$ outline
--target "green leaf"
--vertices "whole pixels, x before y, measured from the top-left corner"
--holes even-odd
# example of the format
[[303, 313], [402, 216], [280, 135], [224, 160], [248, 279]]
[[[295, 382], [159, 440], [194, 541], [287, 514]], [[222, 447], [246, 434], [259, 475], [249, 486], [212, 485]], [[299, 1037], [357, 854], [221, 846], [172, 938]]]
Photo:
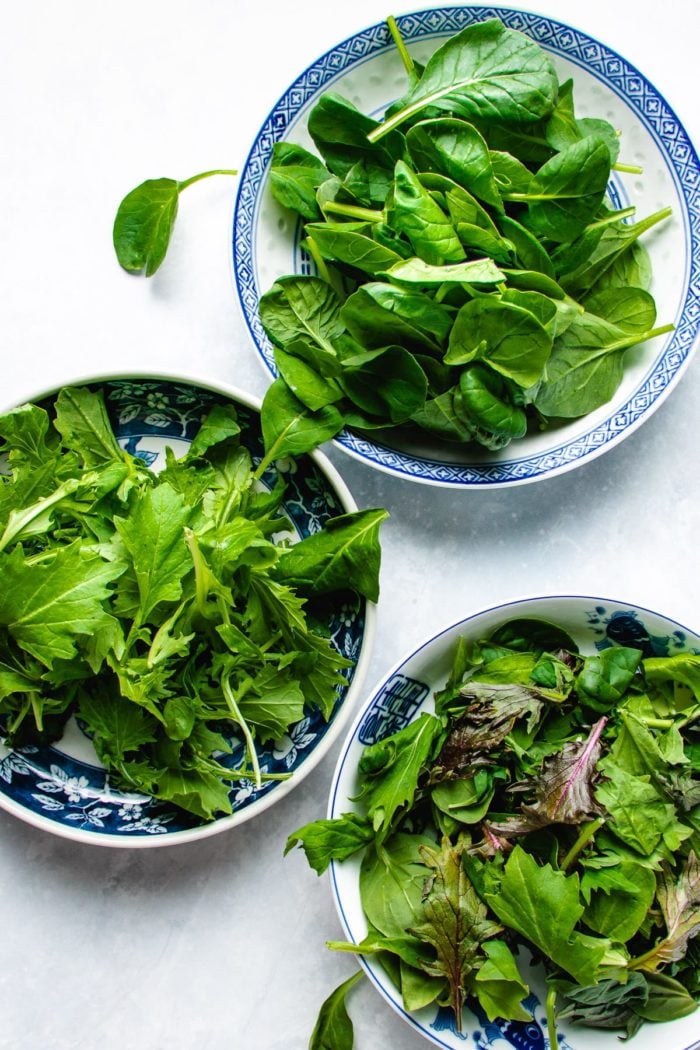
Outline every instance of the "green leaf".
[[323, 223], [307, 223], [305, 227], [306, 235], [312, 239], [323, 258], [348, 265], [372, 275], [384, 272], [401, 260], [401, 255], [372, 239], [370, 224], [362, 222], [353, 223], [349, 222], [337, 223], [325, 222]]
[[410, 128], [407, 134], [407, 146], [418, 171], [435, 171], [445, 175], [464, 187], [476, 197], [500, 211], [503, 205], [492, 167], [490, 152], [484, 138], [474, 126], [461, 119], [446, 117], [422, 121]]
[[337, 818], [317, 820], [301, 827], [288, 836], [284, 852], [285, 856], [295, 845], [301, 846], [311, 867], [320, 875], [325, 871], [332, 860], [344, 860], [368, 844], [374, 837], [374, 832], [366, 820], [353, 813], [347, 813]]
[[444, 839], [439, 850], [424, 846], [419, 850], [431, 874], [423, 902], [423, 920], [410, 931], [435, 949], [435, 960], [423, 963], [423, 967], [430, 976], [445, 978], [447, 985], [446, 1003], [454, 1010], [457, 1030], [462, 1031], [462, 1011], [466, 993], [465, 989], [467, 978], [477, 966], [482, 942], [501, 932], [501, 927], [487, 917], [487, 908], [477, 894], [464, 869], [461, 858], [467, 844], [461, 839], [454, 845]]
[[678, 961], [685, 956], [689, 940], [700, 933], [700, 862], [695, 853], [691, 850], [679, 875], [674, 874], [668, 864], [664, 864], [658, 879], [657, 898], [666, 926], [666, 936], [648, 951], [630, 962], [632, 968], [654, 973], [662, 966]]
[[181, 596], [183, 576], [192, 568], [192, 559], [185, 540], [185, 528], [190, 520], [192, 512], [181, 495], [165, 483], [144, 492], [127, 519], [116, 519], [115, 525], [130, 556], [139, 591], [141, 621], [147, 623], [160, 602], [177, 602]]
[[47, 461], [52, 463], [57, 456], [57, 443], [54, 435], [49, 431], [49, 417], [45, 409], [32, 404], [22, 404], [0, 416], [0, 436], [6, 441], [10, 451], [10, 459], [14, 467], [19, 459], [36, 468], [44, 467]]
[[180, 193], [188, 186], [212, 175], [236, 175], [237, 171], [217, 169], [198, 174], [180, 182], [167, 178], [146, 180], [126, 195], [118, 207], [113, 226], [113, 245], [120, 264], [127, 272], [152, 276], [162, 263], [168, 248], [177, 213]]
[[595, 792], [596, 798], [605, 808], [612, 819], [608, 825], [611, 831], [634, 850], [644, 856], [649, 856], [662, 840], [678, 845], [678, 835], [681, 840], [690, 835], [690, 829], [684, 829], [676, 819], [675, 809], [646, 778], [630, 775], [609, 758], [604, 760], [602, 767], [607, 780], [599, 785]]
[[260, 319], [270, 339], [284, 349], [294, 352], [292, 345], [300, 340], [308, 340], [324, 354], [334, 358], [336, 354], [336, 340], [346, 331], [339, 315], [341, 303], [336, 294], [327, 282], [315, 277], [289, 276], [278, 279], [269, 291], [261, 297], [259, 305]]
[[382, 843], [380, 850], [369, 849], [362, 861], [360, 876], [360, 891], [363, 909], [370, 925], [388, 938], [405, 937], [407, 931], [423, 919], [422, 900], [426, 880], [430, 873], [421, 854], [421, 847], [434, 845], [427, 836], [398, 833]]
[[240, 711], [248, 725], [254, 728], [257, 738], [263, 742], [279, 739], [293, 723], [297, 722], [303, 717], [305, 702], [305, 698], [299, 682], [290, 679], [288, 675], [281, 674], [273, 669], [265, 669], [253, 678], [251, 688], [239, 702]]
[[522, 1004], [522, 1000], [529, 994], [529, 988], [523, 981], [518, 969], [516, 961], [508, 945], [503, 940], [493, 939], [484, 942], [481, 946], [486, 958], [479, 968], [470, 984], [471, 990], [477, 997], [481, 1006], [491, 1021], [501, 1018], [529, 1022], [532, 1016]]
[[526, 194], [512, 194], [510, 199], [528, 199], [527, 225], [539, 238], [559, 242], [569, 242], [575, 239], [593, 219], [603, 200], [607, 187], [611, 165], [611, 158], [607, 142], [599, 136], [590, 135], [556, 154], [537, 171]]
[[563, 998], [563, 1008], [558, 1009], [558, 1017], [562, 1020], [569, 1020], [572, 1024], [583, 1025], [593, 1028], [614, 1029], [626, 1028], [630, 1021], [647, 1001], [649, 996], [648, 983], [641, 974], [630, 972], [624, 981], [604, 979], [595, 984], [583, 986], [567, 986]]
[[522, 935], [557, 965], [581, 984], [590, 984], [596, 980], [600, 964], [609, 947], [608, 941], [588, 936], [574, 929], [584, 911], [580, 898], [578, 875], [568, 876], [556, 870], [549, 864], [539, 865], [533, 857], [516, 845], [506, 863], [498, 892], [486, 892], [485, 899], [502, 922]]
[[499, 299], [479, 298], [468, 301], [457, 314], [444, 360], [446, 364], [459, 365], [478, 360], [486, 363], [496, 371], [524, 387], [532, 386], [541, 377], [552, 348], [552, 339], [538, 319], [530, 311]]
[[[625, 943], [635, 935], [646, 918], [653, 902], [656, 890], [656, 881], [653, 871], [623, 859], [618, 868], [608, 870], [619, 876], [627, 884], [620, 887], [613, 885], [607, 887], [604, 876], [598, 883], [603, 887], [595, 890], [583, 916], [583, 920], [590, 929], [614, 941]], [[589, 873], [585, 873], [584, 884], [589, 878]]]
[[274, 571], [278, 579], [307, 593], [320, 594], [351, 588], [371, 601], [377, 601], [379, 594], [379, 574], [381, 554], [379, 543], [379, 526], [389, 516], [385, 510], [367, 510], [342, 515], [325, 522], [323, 530], [314, 533], [283, 551]]
[[[422, 319], [420, 314], [409, 319], [401, 315], [401, 298], [405, 301], [411, 297], [405, 293], [401, 294], [397, 289], [378, 283], [372, 283], [360, 287], [348, 297], [341, 310], [341, 319], [355, 339], [366, 349], [378, 349], [391, 345], [399, 345], [415, 352], [428, 351], [440, 353], [440, 345], [433, 333], [420, 326]], [[428, 310], [431, 318], [437, 313], [444, 326], [444, 311], [426, 296], [412, 296], [419, 301], [419, 309], [425, 310], [426, 320], [429, 326]], [[452, 324], [448, 314], [448, 325]]]
[[344, 425], [343, 417], [334, 406], [328, 405], [314, 412], [307, 408], [289, 389], [282, 379], [277, 379], [269, 387], [263, 401], [261, 413], [261, 422], [266, 454], [263, 463], [266, 464], [286, 456], [297, 456], [310, 451], [336, 435]]
[[218, 404], [213, 406], [202, 422], [191, 443], [184, 458], [186, 462], [202, 457], [213, 447], [241, 433], [241, 428], [238, 422], [236, 407], [232, 404]]
[[427, 388], [427, 377], [412, 353], [400, 346], [390, 346], [385, 348], [366, 352], [346, 359], [339, 380], [347, 397], [363, 412], [385, 419], [395, 426], [406, 421], [424, 404]]
[[309, 1050], [352, 1050], [353, 1044], [353, 1026], [347, 1011], [345, 1001], [347, 994], [363, 975], [361, 969], [335, 989], [322, 1005], [309, 1044]]
[[81, 694], [79, 705], [79, 716], [85, 723], [92, 737], [98, 755], [104, 763], [120, 762], [126, 754], [137, 751], [145, 744], [154, 742], [157, 738], [158, 722], [141, 707], [106, 689], [98, 695], [86, 693]]
[[85, 552], [78, 542], [54, 551], [48, 561], [32, 564], [27, 562], [19, 546], [9, 554], [0, 555], [0, 568], [4, 584], [0, 592], [0, 621], [20, 647], [33, 655], [50, 669], [58, 659], [71, 659], [78, 652], [78, 640], [112, 624], [113, 619], [104, 607], [111, 593], [108, 586], [122, 574], [125, 565], [117, 562], [106, 562], [92, 552]]
[[414, 721], [401, 730], [386, 739], [365, 748], [359, 763], [359, 770], [363, 784], [361, 797], [376, 832], [387, 832], [396, 811], [402, 806], [412, 803], [420, 774], [432, 750], [437, 736], [441, 729], [440, 720], [424, 712]]
[[527, 429], [527, 418], [523, 408], [512, 403], [507, 385], [503, 379], [486, 365], [476, 363], [468, 366], [461, 372], [458, 387], [453, 394], [453, 407], [463, 425], [471, 429], [475, 439], [488, 448], [495, 449], [503, 447], [513, 439], [523, 437]]
[[665, 973], [644, 973], [649, 991], [648, 999], [636, 1008], [636, 1012], [644, 1019], [654, 1022], [667, 1022], [690, 1015], [698, 1009], [698, 1002], [679, 981]]
[[120, 265], [130, 273], [152, 275], [159, 268], [166, 254], [177, 213], [179, 197], [179, 183], [171, 178], [148, 179], [128, 193], [118, 207], [113, 228], [113, 244]]
[[55, 427], [63, 437], [65, 445], [80, 454], [86, 467], [90, 468], [114, 461], [124, 461], [125, 455], [116, 441], [106, 409], [103, 394], [99, 392], [94, 392], [85, 387], [63, 387], [59, 393], [55, 401], [56, 411]]
[[314, 219], [318, 217], [319, 211], [316, 199], [316, 190], [329, 175], [328, 171], [319, 158], [302, 147], [288, 142], [274, 142], [270, 171], [270, 189], [276, 200], [284, 206], [291, 209], [307, 219]]
[[377, 121], [361, 112], [348, 100], [331, 91], [322, 95], [309, 113], [308, 131], [316, 147], [332, 173], [344, 178], [358, 162], [364, 161], [391, 172], [396, 161], [404, 152], [403, 136], [398, 133], [387, 136], [381, 145], [372, 144], [370, 136], [377, 127]]
[[372, 142], [428, 107], [446, 105], [468, 119], [477, 118], [489, 121], [503, 120], [517, 122], [533, 121], [549, 113], [553, 107], [558, 85], [556, 74], [547, 55], [538, 45], [523, 34], [507, 29], [498, 19], [490, 19], [467, 27], [436, 50], [426, 64], [422, 76], [403, 101], [403, 106], [368, 136]]
[[152, 793], [158, 798], [172, 803], [205, 820], [212, 820], [218, 815], [232, 813], [228, 788], [217, 775], [207, 769], [187, 768], [183, 766], [179, 768], [168, 768], [157, 773], [155, 787]]
[[419, 258], [410, 258], [397, 263], [388, 270], [384, 276], [399, 284], [432, 286], [452, 283], [489, 284], [498, 284], [504, 280], [504, 274], [491, 259], [479, 259], [448, 265], [432, 265]]
[[343, 391], [334, 378], [327, 378], [301, 356], [297, 356], [295, 351], [301, 348], [298, 343], [293, 343], [289, 352], [278, 347], [274, 347], [274, 355], [278, 373], [295, 397], [311, 411], [318, 411], [340, 400], [343, 395]]
[[[396, 164], [390, 215], [392, 226], [407, 237], [416, 255], [429, 264], [460, 263], [465, 257], [465, 252], [451, 221], [406, 163], [400, 161]], [[389, 270], [391, 262], [377, 270]]]

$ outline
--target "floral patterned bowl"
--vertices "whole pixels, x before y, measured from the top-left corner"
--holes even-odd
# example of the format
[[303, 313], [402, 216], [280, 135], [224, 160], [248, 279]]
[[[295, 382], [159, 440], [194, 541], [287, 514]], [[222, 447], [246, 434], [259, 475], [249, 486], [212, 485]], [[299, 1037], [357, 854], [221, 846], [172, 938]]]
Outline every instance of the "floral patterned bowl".
[[[345, 595], [330, 611], [328, 625], [335, 648], [354, 663], [347, 673], [348, 685], [339, 691], [333, 715], [327, 724], [319, 714], [308, 714], [272, 745], [258, 751], [264, 772], [292, 774], [287, 780], [266, 781], [258, 791], [252, 781], [238, 781], [229, 793], [234, 813], [206, 823], [174, 806], [143, 795], [124, 792], [114, 787], [97, 759], [89, 739], [71, 719], [61, 740], [50, 746], [9, 749], [0, 741], [0, 807], [29, 823], [71, 839], [107, 846], [146, 847], [184, 842], [217, 833], [253, 817], [292, 790], [324, 756], [343, 727], [362, 683], [374, 633], [374, 606], [361, 598], [351, 603]], [[206, 412], [216, 403], [235, 403], [245, 442], [256, 463], [263, 457], [258, 402], [237, 390], [176, 377], [131, 376], [90, 379], [81, 384], [102, 388], [117, 439], [122, 447], [156, 469], [168, 446], [178, 456], [184, 454]], [[271, 488], [279, 472], [286, 482], [284, 510], [300, 538], [318, 530], [328, 518], [358, 509], [343, 481], [323, 454], [314, 453], [295, 460], [280, 461], [262, 478]], [[243, 742], [232, 736], [232, 763], [242, 761]], [[42, 392], [30, 400], [47, 402], [56, 392]]]
[[[460, 637], [476, 640], [485, 637], [506, 621], [518, 618], [539, 618], [561, 626], [574, 640], [582, 653], [592, 653], [619, 644], [641, 649], [645, 656], [664, 656], [685, 651], [700, 652], [700, 633], [687, 629], [670, 618], [630, 603], [585, 596], [541, 596], [521, 599], [479, 611], [437, 633], [397, 663], [369, 697], [350, 728], [339, 757], [330, 794], [328, 816], [332, 818], [358, 809], [357, 765], [363, 749], [402, 728], [432, 706], [433, 691], [443, 687], [452, 666], [455, 645]], [[522, 1004], [531, 1016], [527, 1021], [490, 1022], [477, 1003], [469, 1001], [463, 1017], [463, 1032], [456, 1032], [453, 1011], [434, 1005], [408, 1013], [397, 989], [373, 955], [358, 958], [373, 985], [408, 1024], [435, 1046], [456, 1050], [468, 1046], [481, 1050], [511, 1046], [523, 1050], [544, 1050], [549, 1046], [544, 1005], [547, 990], [541, 974], [533, 967], [527, 975], [531, 991]], [[368, 931], [361, 904], [359, 889], [360, 854], [356, 854], [344, 861], [331, 863], [331, 887], [346, 939], [358, 944]], [[634, 1037], [635, 1050], [655, 1050], [660, 1046], [674, 1050], [698, 1050], [698, 1017], [697, 1013], [670, 1023], [645, 1025]], [[618, 1033], [559, 1024], [558, 1050], [615, 1050], [620, 1044]]]

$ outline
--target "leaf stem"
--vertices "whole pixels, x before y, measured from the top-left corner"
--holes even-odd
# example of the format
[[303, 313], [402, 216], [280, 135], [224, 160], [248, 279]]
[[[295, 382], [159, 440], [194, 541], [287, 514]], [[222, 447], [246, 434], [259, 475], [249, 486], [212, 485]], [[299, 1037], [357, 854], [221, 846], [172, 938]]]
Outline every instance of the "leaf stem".
[[[232, 718], [240, 728], [245, 740], [249, 759], [253, 768], [256, 788], [260, 789], [262, 785], [262, 776], [254, 740], [251, 730], [241, 713], [230, 683], [228, 675], [224, 675], [221, 683], [224, 696]], [[243, 686], [240, 691], [242, 694]]]
[[332, 286], [333, 284], [330, 272], [324, 259], [313, 237], [307, 235], [304, 241], [304, 246], [309, 253], [318, 271], [320, 277], [327, 283]]
[[640, 719], [648, 728], [669, 729], [674, 725], [674, 720], [640, 716]]
[[622, 173], [635, 174], [639, 175], [643, 174], [643, 170], [640, 166], [632, 165], [617, 162], [612, 165], [612, 170]]
[[393, 15], [386, 18], [387, 25], [400, 56], [407, 73], [412, 78], [415, 74], [415, 64], [410, 54], [407, 49], [395, 19]]
[[215, 175], [224, 175], [235, 176], [238, 174], [237, 170], [231, 169], [213, 169], [196, 175], [178, 183], [178, 192], [180, 192], [189, 186], [205, 178]]
[[374, 223], [379, 223], [384, 221], [386, 216], [383, 210], [376, 210], [353, 205], [344, 204], [336, 202], [329, 202], [324, 205], [323, 209], [325, 213], [338, 215]]
[[581, 829], [577, 838], [565, 856], [561, 864], [561, 871], [566, 872], [598, 830], [604, 823], [604, 818], [596, 818]]
[[557, 1050], [558, 1045], [558, 1041], [556, 1029], [555, 1008], [556, 1000], [556, 987], [550, 986], [547, 993], [546, 1000], [546, 1008], [547, 1028], [550, 1050]]

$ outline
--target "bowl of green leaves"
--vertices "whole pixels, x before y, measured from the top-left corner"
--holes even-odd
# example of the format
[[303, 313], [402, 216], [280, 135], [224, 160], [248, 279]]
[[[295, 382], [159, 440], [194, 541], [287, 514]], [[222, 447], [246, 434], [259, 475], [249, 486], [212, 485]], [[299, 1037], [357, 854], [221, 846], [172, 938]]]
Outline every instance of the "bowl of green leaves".
[[399, 662], [374, 690], [349, 731], [338, 760], [327, 816], [292, 833], [287, 848], [300, 844], [318, 874], [328, 869], [344, 937], [328, 946], [356, 954], [370, 981], [401, 1016], [432, 1044], [456, 1050], [467, 1041], [482, 1049], [499, 1040], [526, 1050], [557, 1046], [570, 1050], [611, 1050], [632, 1034], [640, 1050], [691, 1048], [697, 1035], [700, 968], [700, 634], [659, 613], [622, 601], [576, 595], [527, 598], [482, 610], [442, 630]]
[[293, 409], [324, 428], [345, 451], [373, 467], [410, 480], [469, 489], [520, 484], [567, 471], [612, 447], [646, 420], [681, 378], [697, 338], [698, 158], [680, 121], [654, 86], [635, 67], [600, 42], [565, 24], [523, 11], [471, 5], [428, 9], [364, 29], [322, 56], [290, 86], [263, 125], [240, 175], [233, 230], [233, 264], [239, 299], [261, 361], [292, 399]]
[[0, 807], [40, 827], [77, 840], [109, 846], [150, 846], [188, 841], [229, 828], [258, 814], [291, 790], [322, 758], [341, 729], [360, 687], [373, 636], [380, 553], [378, 533], [384, 510], [359, 511], [337, 472], [321, 453], [277, 458], [265, 446], [257, 402], [240, 391], [181, 377], [132, 375], [91, 379], [40, 395], [0, 414], [2, 469], [0, 484]]

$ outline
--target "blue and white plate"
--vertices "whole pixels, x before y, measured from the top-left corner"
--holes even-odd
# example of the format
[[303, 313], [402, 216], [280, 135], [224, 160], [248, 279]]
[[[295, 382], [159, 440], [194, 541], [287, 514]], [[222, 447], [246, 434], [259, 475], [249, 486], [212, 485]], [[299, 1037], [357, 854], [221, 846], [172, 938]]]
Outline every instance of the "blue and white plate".
[[[373, 692], [351, 726], [338, 759], [329, 800], [328, 817], [359, 810], [357, 768], [364, 747], [398, 731], [424, 711], [433, 709], [433, 692], [444, 686], [451, 668], [454, 651], [458, 638], [482, 639], [508, 620], [516, 618], [538, 618], [557, 624], [568, 633], [586, 655], [617, 644], [641, 648], [646, 656], [663, 656], [685, 651], [700, 652], [700, 635], [669, 618], [633, 604], [586, 596], [543, 596], [517, 600], [477, 612], [439, 632], [397, 663]], [[529, 1022], [490, 1022], [476, 1005], [464, 1014], [462, 1034], [455, 1032], [452, 1012], [434, 1005], [411, 1013], [404, 1008], [399, 992], [380, 965], [370, 956], [358, 959], [374, 986], [410, 1025], [436, 1046], [454, 1050], [516, 1047], [520, 1050], [544, 1050], [549, 1047], [544, 1007], [546, 992], [541, 973], [533, 969], [526, 975], [532, 991], [523, 1004], [531, 1014]], [[359, 887], [360, 855], [331, 864], [331, 887], [346, 939], [358, 944], [368, 931], [360, 900]], [[671, 1023], [645, 1025], [634, 1038], [634, 1050], [699, 1050], [700, 1012]], [[617, 1033], [564, 1025], [559, 1025], [559, 1050], [616, 1050], [620, 1045]]]
[[[674, 216], [643, 240], [652, 257], [659, 325], [673, 323], [676, 331], [640, 346], [630, 355], [623, 382], [610, 403], [588, 416], [541, 434], [531, 434], [496, 454], [449, 447], [444, 444], [411, 442], [379, 431], [370, 438], [346, 430], [335, 440], [342, 449], [369, 465], [397, 476], [432, 484], [473, 489], [509, 486], [556, 475], [592, 459], [625, 438], [650, 416], [681, 377], [697, 338], [700, 309], [700, 162], [685, 130], [658, 90], [631, 64], [600, 42], [578, 30], [531, 12], [471, 5], [434, 8], [397, 18], [399, 28], [414, 58], [424, 61], [448, 36], [488, 17], [498, 17], [508, 26], [532, 37], [549, 52], [562, 80], [573, 76], [578, 116], [602, 116], [621, 131], [621, 161], [643, 167], [643, 176], [614, 174], [609, 193], [618, 207], [635, 206], [638, 219], [670, 205]], [[322, 94], [331, 91], [347, 96], [360, 109], [376, 117], [406, 89], [405, 72], [384, 22], [357, 33], [318, 58], [285, 92], [259, 131], [241, 174], [235, 208], [232, 249], [235, 280], [244, 315], [262, 361], [271, 374], [275, 372], [273, 350], [257, 316], [259, 299], [282, 274], [312, 272], [310, 260], [300, 247], [297, 218], [275, 203], [269, 189], [269, 165], [274, 142], [282, 139], [315, 149], [306, 129], [309, 112]]]
[[[0, 807], [34, 825], [70, 838], [107, 846], [155, 846], [187, 841], [220, 832], [253, 817], [288, 793], [315, 767], [344, 727], [362, 683], [374, 633], [375, 606], [363, 600], [344, 597], [333, 605], [327, 623], [336, 649], [354, 663], [346, 672], [348, 686], [340, 689], [330, 722], [313, 712], [291, 727], [289, 733], [259, 752], [261, 769], [266, 773], [291, 774], [287, 780], [265, 782], [259, 791], [252, 781], [238, 781], [229, 793], [234, 813], [206, 823], [170, 804], [115, 788], [97, 758], [89, 740], [74, 720], [69, 722], [63, 738], [52, 746], [9, 749], [0, 741]], [[133, 376], [85, 381], [82, 385], [103, 388], [114, 431], [121, 446], [156, 469], [163, 463], [167, 446], [179, 457], [184, 454], [207, 411], [216, 403], [235, 403], [244, 441], [256, 463], [263, 457], [258, 402], [239, 391], [180, 378]], [[263, 476], [262, 483], [271, 488], [280, 473], [287, 487], [283, 507], [299, 539], [319, 530], [329, 518], [358, 509], [346, 486], [324, 455], [315, 453], [295, 459], [280, 460]], [[244, 759], [244, 742], [232, 735], [233, 754], [225, 759], [234, 767]], [[44, 402], [55, 396], [56, 391], [29, 399]]]

